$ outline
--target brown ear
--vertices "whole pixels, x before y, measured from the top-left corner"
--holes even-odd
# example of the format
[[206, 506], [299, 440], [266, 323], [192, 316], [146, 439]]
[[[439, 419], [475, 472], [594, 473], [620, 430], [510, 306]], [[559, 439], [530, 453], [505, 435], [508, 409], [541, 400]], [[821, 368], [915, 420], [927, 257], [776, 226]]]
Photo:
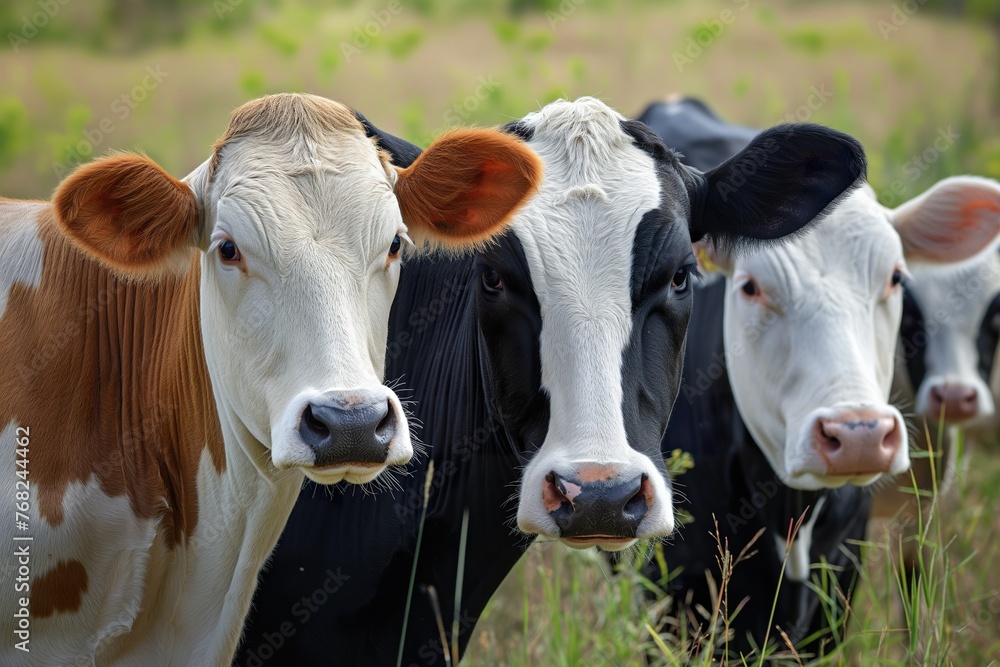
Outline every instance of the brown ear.
[[188, 185], [172, 177], [150, 159], [139, 155], [123, 154], [97, 160], [77, 169], [58, 187], [53, 200], [56, 219], [66, 235], [97, 260], [126, 276], [134, 278], [153, 278], [174, 270], [182, 271], [190, 265], [190, 251], [199, 217], [196, 196]]
[[404, 221], [415, 239], [425, 238], [436, 244], [458, 248], [470, 247], [488, 239], [502, 229], [513, 214], [537, 189], [541, 181], [542, 165], [537, 155], [522, 141], [501, 131], [488, 129], [462, 129], [446, 133], [425, 150], [409, 167], [399, 170], [395, 191]]

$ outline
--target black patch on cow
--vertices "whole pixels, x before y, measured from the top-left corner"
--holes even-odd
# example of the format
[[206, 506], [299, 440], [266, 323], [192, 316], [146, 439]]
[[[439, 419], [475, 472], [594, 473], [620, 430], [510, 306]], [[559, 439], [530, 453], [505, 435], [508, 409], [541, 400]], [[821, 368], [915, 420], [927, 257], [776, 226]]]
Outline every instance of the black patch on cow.
[[[541, 387], [540, 335], [542, 326], [539, 302], [535, 293], [523, 245], [514, 233], [508, 232], [475, 259], [476, 295], [476, 312], [479, 320], [480, 352], [492, 412], [505, 427], [523, 455], [542, 445], [547, 433], [549, 414], [549, 401]], [[503, 285], [502, 290], [493, 290], [483, 283], [482, 276], [488, 269], [498, 272]]]
[[703, 171], [716, 167], [747, 146], [759, 130], [729, 124], [721, 119], [699, 99], [686, 98], [673, 102], [655, 102], [648, 106], [638, 118], [655, 132], [669, 148], [677, 151], [682, 162]]
[[998, 343], [1000, 343], [1000, 294], [997, 294], [989, 305], [981, 322], [976, 341], [978, 356], [978, 371], [984, 382], [989, 386]]
[[411, 165], [422, 152], [420, 148], [409, 142], [382, 131], [374, 125], [360, 112], [354, 111], [354, 115], [362, 125], [367, 136], [376, 139], [379, 147], [389, 153], [394, 165], [405, 168]]
[[789, 236], [811, 221], [816, 222], [866, 177], [866, 160], [862, 146], [857, 140], [842, 133], [814, 124], [784, 124], [763, 131], [743, 150], [719, 166], [703, 174], [706, 192], [695, 199], [703, 204], [694, 219], [691, 234], [693, 240], [708, 235], [719, 248], [745, 245], [749, 240], [771, 240]]
[[500, 130], [518, 137], [526, 143], [531, 141], [534, 135], [534, 127], [520, 119], [506, 124], [500, 127]]
[[[637, 227], [633, 241], [631, 299], [632, 331], [621, 363], [622, 406], [625, 429], [630, 447], [650, 458], [668, 481], [659, 448], [681, 378], [685, 337], [691, 313], [696, 265], [685, 224], [686, 213], [675, 199], [671, 204], [666, 174], [660, 174], [664, 192], [661, 207], [646, 212]], [[672, 283], [677, 275], [682, 276], [677, 286]], [[675, 208], [673, 215], [664, 212]]]
[[899, 345], [901, 346], [911, 386], [916, 395], [926, 375], [926, 359], [928, 338], [923, 313], [914, 290], [910, 288], [908, 281], [903, 279], [903, 306], [899, 337]]

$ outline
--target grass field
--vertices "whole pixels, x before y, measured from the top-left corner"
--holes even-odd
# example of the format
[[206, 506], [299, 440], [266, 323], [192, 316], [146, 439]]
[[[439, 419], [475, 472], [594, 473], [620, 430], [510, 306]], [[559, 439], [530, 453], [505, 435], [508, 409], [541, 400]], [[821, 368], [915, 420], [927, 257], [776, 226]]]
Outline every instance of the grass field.
[[[161, 2], [154, 22], [109, 10], [129, 3], [68, 1], [29, 38], [17, 39], [41, 4], [18, 0], [0, 9], [7, 44], [0, 48], [0, 196], [45, 198], [73, 165], [112, 150], [141, 149], [180, 177], [205, 159], [233, 107], [262, 93], [293, 90], [313, 92], [346, 101], [385, 129], [422, 144], [450, 125], [504, 123], [561, 96], [597, 95], [626, 114], [638, 114], [647, 103], [673, 91], [701, 96], [729, 120], [759, 127], [788, 119], [825, 123], [858, 136], [869, 151], [871, 182], [886, 205], [897, 205], [948, 174], [971, 173], [1000, 178], [1000, 47], [995, 23], [947, 18], [927, 8], [896, 16], [893, 2], [712, 0], [700, 2], [636, 0], [567, 0], [520, 12], [510, 10], [536, 3], [408, 0], [341, 1], [332, 4], [226, 0], [183, 4], [185, 14]], [[987, 665], [1000, 660], [1000, 452], [974, 451], [967, 473], [927, 520], [925, 577], [902, 606], [893, 558], [898, 546], [875, 530], [865, 554], [865, 574], [848, 618], [848, 641], [824, 664], [877, 665]], [[641, 603], [642, 580], [627, 571], [613, 575], [604, 559], [591, 552], [569, 552], [554, 544], [538, 544], [508, 578], [478, 628], [466, 664], [542, 665], [709, 664], [707, 658], [686, 656], [684, 643], [668, 636], [661, 647], [646, 626], [659, 627], [664, 606]], [[941, 150], [933, 145], [941, 134], [958, 137]]]

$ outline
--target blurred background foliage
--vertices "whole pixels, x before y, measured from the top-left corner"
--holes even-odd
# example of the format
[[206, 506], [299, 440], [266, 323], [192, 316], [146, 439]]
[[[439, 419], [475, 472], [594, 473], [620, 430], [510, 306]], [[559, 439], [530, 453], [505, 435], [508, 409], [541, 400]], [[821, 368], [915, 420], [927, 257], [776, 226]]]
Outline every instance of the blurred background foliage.
[[[6, 0], [0, 12], [0, 185], [5, 196], [45, 197], [74, 165], [110, 150], [140, 149], [180, 176], [198, 165], [225, 124], [230, 110], [248, 98], [275, 91], [309, 91], [340, 99], [358, 108], [382, 126], [420, 144], [454, 124], [496, 124], [522, 115], [556, 98], [596, 94], [626, 114], [638, 114], [648, 101], [676, 92], [700, 96], [730, 121], [763, 127], [790, 118], [825, 123], [859, 136], [869, 150], [872, 183], [886, 204], [899, 204], [944, 175], [967, 171], [1000, 178], [1000, 141], [993, 131], [1000, 116], [1000, 86], [997, 79], [1000, 3], [990, 0], [807, 1], [709, 0], [332, 0]], [[947, 150], [932, 151], [936, 137], [949, 131], [959, 136]], [[823, 91], [824, 100], [810, 109], [814, 91]]]

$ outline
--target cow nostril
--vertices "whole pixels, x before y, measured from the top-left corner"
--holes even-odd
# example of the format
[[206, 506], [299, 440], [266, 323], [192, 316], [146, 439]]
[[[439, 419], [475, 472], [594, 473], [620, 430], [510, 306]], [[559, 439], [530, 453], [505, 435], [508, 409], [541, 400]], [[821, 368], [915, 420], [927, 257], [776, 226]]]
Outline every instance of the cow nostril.
[[819, 421], [818, 436], [817, 440], [824, 451], [830, 453], [837, 452], [841, 447], [841, 441], [836, 434], [836, 428], [834, 424], [823, 420]]
[[653, 486], [644, 472], [641, 477], [641, 482], [638, 490], [625, 504], [623, 508], [623, 512], [626, 518], [630, 518], [641, 519], [653, 503], [654, 495]]
[[387, 439], [391, 439], [395, 433], [396, 421], [395, 411], [392, 405], [387, 401], [388, 405], [388, 409], [386, 414], [377, 425], [374, 432], [376, 437], [381, 440]]
[[302, 422], [310, 434], [315, 435], [320, 441], [330, 435], [330, 430], [328, 426], [315, 416], [312, 409], [312, 404], [306, 406], [305, 410], [302, 415]]
[[554, 471], [550, 471], [544, 478], [542, 495], [544, 505], [548, 512], [554, 512], [560, 509], [565, 502], [568, 505], [569, 511], [572, 511], [572, 502], [560, 488], [558, 475]]

